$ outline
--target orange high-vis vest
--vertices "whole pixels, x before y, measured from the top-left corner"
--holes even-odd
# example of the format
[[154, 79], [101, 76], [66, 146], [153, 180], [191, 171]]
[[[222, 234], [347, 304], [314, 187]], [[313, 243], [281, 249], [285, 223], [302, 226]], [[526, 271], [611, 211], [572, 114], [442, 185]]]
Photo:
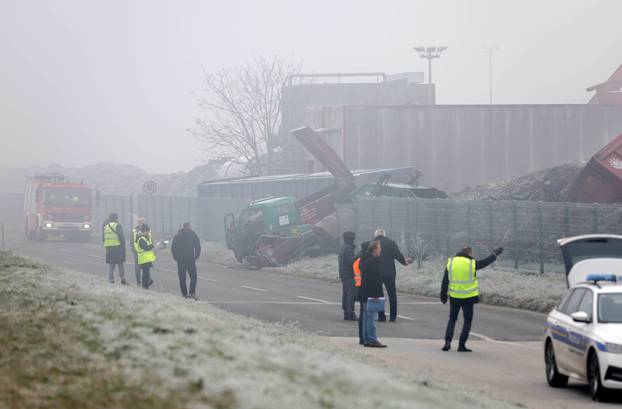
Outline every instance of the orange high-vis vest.
[[362, 280], [360, 268], [360, 258], [361, 257], [357, 258], [353, 264], [354, 275], [355, 285], [357, 287], [361, 287], [362, 285]]

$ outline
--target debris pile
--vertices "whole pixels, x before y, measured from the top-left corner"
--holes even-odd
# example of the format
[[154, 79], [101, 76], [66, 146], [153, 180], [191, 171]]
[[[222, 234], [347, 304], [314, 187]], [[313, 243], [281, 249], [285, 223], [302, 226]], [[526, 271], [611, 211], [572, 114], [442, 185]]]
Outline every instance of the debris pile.
[[510, 200], [533, 201], [560, 202], [566, 201], [569, 189], [575, 179], [584, 167], [586, 163], [573, 163], [558, 166], [522, 176], [512, 180], [466, 188], [452, 195], [453, 199], [480, 200]]

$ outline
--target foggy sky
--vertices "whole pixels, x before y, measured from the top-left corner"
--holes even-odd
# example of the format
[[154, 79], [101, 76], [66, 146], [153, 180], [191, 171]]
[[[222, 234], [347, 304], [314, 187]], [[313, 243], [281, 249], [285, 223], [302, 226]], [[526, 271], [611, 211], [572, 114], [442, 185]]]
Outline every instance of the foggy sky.
[[197, 111], [192, 93], [200, 88], [202, 67], [209, 71], [242, 63], [256, 54], [275, 55], [302, 60], [305, 72], [408, 71], [427, 71], [427, 64], [412, 51], [414, 45], [449, 45], [442, 59], [434, 61], [433, 78], [438, 87], [437, 102], [443, 104], [487, 103], [488, 99], [488, 59], [481, 46], [493, 44], [501, 46], [494, 59], [495, 103], [584, 103], [591, 97], [584, 88], [603, 81], [622, 63], [622, 0], [486, 0], [368, 1], [364, 0], [264, 1], [168, 1], [0, 0], [0, 167], [57, 163], [74, 166], [103, 161], [132, 163], [154, 173], [186, 170], [202, 162], [197, 143], [185, 129], [192, 127]]

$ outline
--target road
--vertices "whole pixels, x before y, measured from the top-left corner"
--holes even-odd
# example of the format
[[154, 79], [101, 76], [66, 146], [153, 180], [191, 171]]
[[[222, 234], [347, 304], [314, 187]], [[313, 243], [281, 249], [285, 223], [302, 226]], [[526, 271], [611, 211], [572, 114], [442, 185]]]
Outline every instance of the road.
[[[470, 354], [444, 353], [440, 351], [449, 308], [436, 299], [400, 294], [398, 319], [396, 323], [379, 323], [378, 331], [381, 339], [390, 346], [382, 352], [360, 348], [384, 363], [409, 371], [428, 373], [435, 378], [451, 379], [466, 386], [476, 384], [476, 388], [497, 397], [531, 407], [548, 409], [552, 407], [582, 408], [594, 405], [589, 398], [585, 386], [573, 384], [568, 390], [557, 390], [546, 387], [540, 340], [543, 332], [544, 315], [538, 313], [478, 304], [470, 344], [476, 352]], [[324, 336], [331, 342], [357, 347], [357, 323], [342, 321], [340, 285], [319, 280], [299, 278], [262, 270], [249, 270], [202, 260], [198, 264], [199, 272], [198, 297], [228, 311], [272, 322], [293, 322], [304, 330]], [[16, 231], [7, 231], [6, 247], [19, 254], [60, 267], [106, 277], [103, 247], [97, 243], [71, 243], [60, 240], [41, 242], [29, 242]], [[160, 250], [153, 274], [155, 290], [179, 294], [176, 266], [167, 250]], [[133, 265], [129, 262], [126, 273], [130, 282], [135, 283]]]

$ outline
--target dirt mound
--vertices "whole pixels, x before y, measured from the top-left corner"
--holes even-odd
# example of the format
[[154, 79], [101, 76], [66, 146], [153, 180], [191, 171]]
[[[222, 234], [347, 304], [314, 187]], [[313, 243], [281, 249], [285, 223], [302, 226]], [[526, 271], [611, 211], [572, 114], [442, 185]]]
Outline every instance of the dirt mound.
[[494, 183], [466, 188], [452, 195], [454, 199], [493, 200], [520, 200], [533, 201], [562, 202], [566, 201], [569, 188], [573, 182], [585, 165], [585, 163], [573, 163], [559, 166], [528, 174], [509, 181]]

